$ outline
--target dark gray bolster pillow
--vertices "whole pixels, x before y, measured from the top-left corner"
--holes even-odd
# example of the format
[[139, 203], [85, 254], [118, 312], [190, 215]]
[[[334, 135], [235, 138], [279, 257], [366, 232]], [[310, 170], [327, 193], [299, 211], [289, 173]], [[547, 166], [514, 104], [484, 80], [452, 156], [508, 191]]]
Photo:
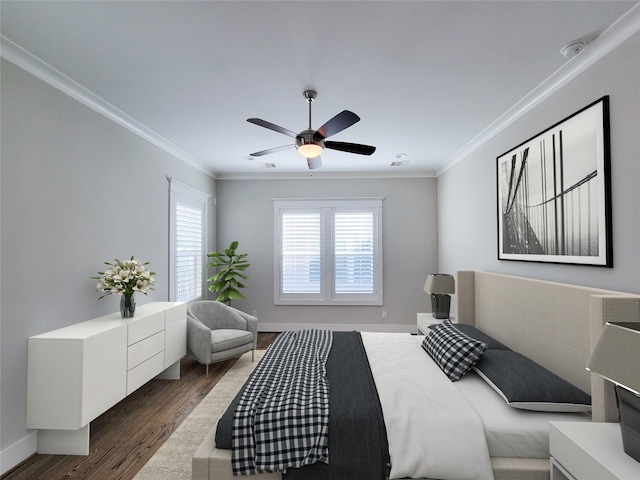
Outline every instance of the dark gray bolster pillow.
[[591, 399], [589, 395], [521, 354], [507, 350], [487, 350], [473, 368], [486, 382], [500, 394], [511, 407], [527, 410], [554, 412], [580, 412], [591, 411]]

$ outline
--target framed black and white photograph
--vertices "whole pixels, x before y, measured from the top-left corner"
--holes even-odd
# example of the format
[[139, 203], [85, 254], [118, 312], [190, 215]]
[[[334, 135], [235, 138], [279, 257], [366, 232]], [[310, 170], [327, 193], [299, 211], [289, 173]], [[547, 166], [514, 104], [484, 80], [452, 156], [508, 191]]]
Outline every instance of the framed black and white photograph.
[[497, 158], [498, 259], [612, 267], [609, 128], [609, 97], [605, 96], [510, 150]]

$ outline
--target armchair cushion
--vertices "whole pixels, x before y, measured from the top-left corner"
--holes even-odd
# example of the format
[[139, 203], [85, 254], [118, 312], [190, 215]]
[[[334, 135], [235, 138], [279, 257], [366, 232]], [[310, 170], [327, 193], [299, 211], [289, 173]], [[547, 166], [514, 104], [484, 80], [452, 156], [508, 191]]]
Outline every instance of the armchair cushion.
[[234, 329], [219, 329], [211, 331], [211, 352], [215, 353], [227, 350], [248, 344], [253, 344], [253, 337], [252, 332]]

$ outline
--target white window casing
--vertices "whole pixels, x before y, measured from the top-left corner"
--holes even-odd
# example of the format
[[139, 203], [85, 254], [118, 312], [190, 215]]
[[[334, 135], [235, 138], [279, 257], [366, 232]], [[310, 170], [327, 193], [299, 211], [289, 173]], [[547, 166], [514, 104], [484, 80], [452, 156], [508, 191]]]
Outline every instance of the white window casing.
[[274, 259], [274, 303], [281, 305], [382, 305], [383, 300], [382, 255], [382, 198], [340, 198], [286, 199], [274, 199], [275, 246]]
[[169, 187], [170, 209], [169, 218], [170, 238], [169, 242], [170, 254], [170, 262], [169, 297], [170, 301], [190, 301], [203, 298], [203, 293], [205, 286], [204, 266], [206, 262], [206, 256], [208, 224], [208, 203], [210, 195], [174, 179], [169, 179]]

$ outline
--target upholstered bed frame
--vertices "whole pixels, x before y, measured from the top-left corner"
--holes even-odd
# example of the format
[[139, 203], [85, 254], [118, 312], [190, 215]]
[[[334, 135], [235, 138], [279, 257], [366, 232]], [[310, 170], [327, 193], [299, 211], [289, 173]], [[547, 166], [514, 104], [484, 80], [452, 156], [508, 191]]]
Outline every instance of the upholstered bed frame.
[[[455, 303], [456, 322], [473, 325], [516, 351], [521, 353], [592, 396], [592, 421], [617, 421], [617, 411], [613, 386], [599, 377], [591, 375], [584, 367], [605, 323], [611, 321], [640, 322], [640, 296], [611, 291], [485, 272], [461, 271], [457, 273]], [[211, 431], [192, 458], [192, 479], [197, 480], [231, 480], [231, 451], [215, 449], [215, 431]], [[549, 461], [545, 459], [505, 458], [491, 458], [496, 480], [536, 480], [549, 479]], [[255, 480], [280, 480], [280, 474], [259, 474]]]

